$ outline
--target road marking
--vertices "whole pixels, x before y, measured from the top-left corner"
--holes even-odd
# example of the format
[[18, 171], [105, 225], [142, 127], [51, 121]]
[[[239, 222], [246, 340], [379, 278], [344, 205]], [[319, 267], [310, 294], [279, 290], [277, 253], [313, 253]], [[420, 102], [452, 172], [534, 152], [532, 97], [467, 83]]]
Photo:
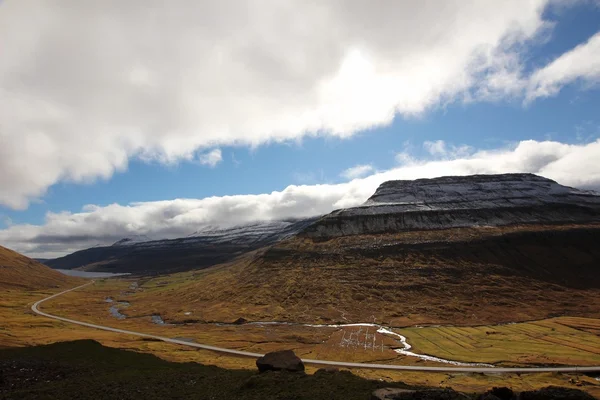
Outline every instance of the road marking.
[[[600, 366], [566, 367], [517, 367], [513, 368], [507, 367], [436, 367], [359, 363], [306, 359], [301, 359], [305, 364], [333, 366], [338, 367], [370, 369], [395, 370], [404, 370], [424, 372], [467, 373], [531, 373], [554, 372], [600, 372]], [[159, 340], [163, 342], [198, 348], [211, 351], [239, 356], [254, 358], [258, 358], [263, 356], [263, 354], [224, 348], [208, 345], [183, 341], [155, 335], [98, 325], [52, 315], [39, 310], [38, 306], [47, 301], [69, 292], [91, 285], [94, 281], [64, 291], [53, 295], [38, 301], [32, 305], [31, 310], [36, 313], [45, 317], [95, 329]]]

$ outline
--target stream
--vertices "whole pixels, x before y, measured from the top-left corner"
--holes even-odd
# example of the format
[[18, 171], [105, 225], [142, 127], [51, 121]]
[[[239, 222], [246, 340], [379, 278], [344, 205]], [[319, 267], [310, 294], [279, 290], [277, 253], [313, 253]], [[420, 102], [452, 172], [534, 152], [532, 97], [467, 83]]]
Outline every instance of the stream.
[[455, 361], [427, 355], [425, 354], [420, 354], [410, 351], [412, 347], [407, 341], [406, 337], [394, 332], [389, 328], [379, 325], [371, 323], [330, 324], [305, 324], [285, 322], [250, 322], [249, 325], [282, 325], [303, 326], [317, 328], [332, 328], [355, 327], [370, 327], [377, 328], [378, 333], [390, 336], [396, 337], [402, 346], [402, 348], [393, 349], [396, 353], [412, 357], [416, 357], [423, 360], [448, 364], [457, 366], [474, 367], [494, 367], [494, 365], [482, 363], [471, 363]]
[[[278, 325], [293, 326], [298, 326], [314, 328], [334, 328], [357, 327], [368, 327], [377, 328], [376, 332], [385, 335], [394, 337], [402, 347], [392, 349], [397, 353], [406, 356], [418, 358], [422, 360], [467, 367], [495, 367], [490, 364], [461, 362], [418, 353], [411, 351], [412, 347], [408, 342], [406, 337], [402, 335], [392, 331], [392, 328], [372, 323], [327, 324], [307, 324], [288, 322], [266, 321], [262, 322], [247, 322], [242, 325], [265, 326], [274, 326]], [[110, 314], [119, 319], [127, 319], [126, 315], [120, 313], [119, 309], [123, 307], [128, 307], [129, 303], [124, 301], [120, 301], [110, 307]], [[153, 314], [150, 319], [154, 324], [161, 325], [175, 325], [166, 323], [159, 314]], [[227, 323], [216, 323], [206, 323], [217, 326], [240, 326], [239, 324]], [[106, 298], [105, 302], [112, 302], [112, 298]]]

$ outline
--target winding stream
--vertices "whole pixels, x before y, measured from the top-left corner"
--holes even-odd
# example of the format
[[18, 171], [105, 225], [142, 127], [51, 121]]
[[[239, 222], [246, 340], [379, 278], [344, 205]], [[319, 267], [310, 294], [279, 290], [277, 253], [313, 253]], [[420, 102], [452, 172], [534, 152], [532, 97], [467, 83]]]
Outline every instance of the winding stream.
[[389, 328], [379, 325], [371, 323], [330, 324], [305, 324], [285, 322], [276, 322], [250, 322], [249, 325], [282, 325], [303, 326], [317, 328], [333, 328], [356, 327], [372, 327], [377, 328], [378, 333], [390, 336], [396, 337], [402, 346], [402, 348], [393, 349], [396, 353], [412, 357], [416, 357], [423, 360], [448, 364], [457, 366], [480, 367], [494, 367], [494, 365], [482, 363], [471, 363], [455, 361], [432, 356], [424, 354], [420, 354], [410, 351], [412, 347], [407, 341], [406, 337], [394, 332]]
[[[120, 301], [110, 307], [109, 311], [112, 316], [118, 319], [125, 319], [128, 317], [127, 316], [121, 313], [119, 309], [127, 307], [131, 304], [130, 303], [125, 301]], [[111, 298], [111, 302], [113, 302], [112, 300]]]
[[[412, 347], [408, 342], [406, 337], [402, 335], [392, 331], [392, 328], [372, 323], [327, 324], [306, 324], [289, 322], [267, 321], [259, 321], [257, 322], [247, 322], [242, 325], [265, 326], [275, 326], [279, 325], [290, 326], [297, 326], [315, 328], [335, 328], [358, 327], [372, 327], [377, 329], [376, 332], [380, 334], [394, 337], [402, 347], [392, 349], [397, 353], [406, 356], [418, 358], [422, 360], [447, 364], [456, 366], [473, 367], [494, 367], [493, 365], [484, 363], [472, 363], [455, 361], [418, 353], [411, 351]], [[110, 313], [115, 317], [119, 319], [127, 319], [126, 315], [119, 312], [120, 307], [129, 307], [129, 302], [121, 301], [110, 307]], [[161, 325], [178, 325], [176, 324], [167, 324], [158, 313], [151, 316], [151, 320], [154, 324]], [[219, 326], [240, 326], [239, 324], [229, 323], [220, 323], [215, 322], [204, 324]], [[106, 302], [112, 302], [112, 299], [106, 298]]]

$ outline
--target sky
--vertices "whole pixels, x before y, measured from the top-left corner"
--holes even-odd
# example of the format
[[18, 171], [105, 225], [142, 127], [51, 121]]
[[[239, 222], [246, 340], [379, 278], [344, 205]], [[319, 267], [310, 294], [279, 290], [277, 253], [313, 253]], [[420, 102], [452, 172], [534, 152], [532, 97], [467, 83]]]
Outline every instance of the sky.
[[0, 244], [33, 257], [51, 258], [96, 245], [108, 245], [124, 237], [143, 234], [156, 239], [186, 236], [207, 225], [230, 226], [255, 221], [311, 216], [363, 203], [385, 180], [488, 173], [531, 172], [580, 189], [600, 190], [600, 0], [510, 0], [386, 1], [332, 0], [325, 2], [262, 0], [249, 1], [135, 0], [76, 1], [4, 0], [0, 2]]

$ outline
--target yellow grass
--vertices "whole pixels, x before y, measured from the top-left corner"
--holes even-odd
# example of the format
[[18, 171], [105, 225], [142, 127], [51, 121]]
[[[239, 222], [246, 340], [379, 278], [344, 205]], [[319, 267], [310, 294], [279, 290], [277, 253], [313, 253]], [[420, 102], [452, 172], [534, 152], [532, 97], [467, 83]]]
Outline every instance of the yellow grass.
[[401, 330], [401, 333], [410, 338], [410, 342], [414, 347], [414, 351], [451, 359], [491, 363], [500, 363], [515, 365], [535, 364], [590, 365], [600, 365], [600, 337], [589, 331], [589, 327], [600, 327], [600, 320], [596, 319], [559, 317], [541, 321], [495, 326], [410, 328]]
[[[107, 346], [134, 350], [153, 354], [170, 361], [187, 362], [191, 361], [228, 368], [240, 368], [255, 369], [254, 360], [245, 358], [220, 355], [212, 352], [158, 342], [145, 341], [135, 337], [81, 327], [37, 316], [29, 310], [32, 303], [59, 290], [54, 290], [32, 292], [12, 291], [3, 292], [0, 305], [0, 347], [24, 346], [87, 338], [96, 340]], [[574, 387], [576, 381], [585, 386], [578, 387], [596, 396], [600, 396], [600, 385], [592, 378], [570, 374], [509, 374], [497, 375], [465, 374], [440, 374], [405, 372], [366, 370], [354, 369], [353, 373], [367, 378], [394, 381], [400, 380], [409, 384], [445, 387], [449, 386], [461, 391], [482, 391], [495, 386], [510, 386], [517, 390], [529, 390], [550, 385]], [[107, 281], [100, 282], [88, 291], [57, 298], [55, 302], [43, 306], [44, 310], [74, 317], [81, 313], [85, 315], [79, 319], [105, 323], [110, 326], [135, 328], [169, 336], [168, 327], [161, 327], [150, 323], [147, 318], [140, 317], [130, 321], [121, 321], [110, 317], [108, 310], [109, 304], [104, 302], [105, 297], [128, 291], [130, 281]], [[250, 343], [260, 333], [248, 331], [239, 331], [232, 327], [219, 331], [202, 330], [192, 326], [184, 329], [170, 332], [171, 336], [182, 335], [197, 335], [198, 339], [211, 340], [217, 344], [257, 350], [286, 347], [299, 338], [316, 339], [322, 337], [308, 332], [293, 333], [286, 339], [280, 338], [281, 332], [273, 332], [273, 336], [268, 343]], [[296, 343], [296, 351], [304, 357], [310, 356], [335, 359], [344, 358], [358, 349], [349, 348], [345, 356], [339, 347], [334, 351], [310, 351], [310, 344]], [[578, 324], [597, 328], [600, 320], [564, 319], [563, 326]], [[417, 338], [409, 336], [409, 342], [415, 342]], [[308, 372], [313, 373], [316, 369], [308, 366]], [[217, 339], [211, 335], [221, 335]], [[361, 360], [360, 356], [353, 360]]]

